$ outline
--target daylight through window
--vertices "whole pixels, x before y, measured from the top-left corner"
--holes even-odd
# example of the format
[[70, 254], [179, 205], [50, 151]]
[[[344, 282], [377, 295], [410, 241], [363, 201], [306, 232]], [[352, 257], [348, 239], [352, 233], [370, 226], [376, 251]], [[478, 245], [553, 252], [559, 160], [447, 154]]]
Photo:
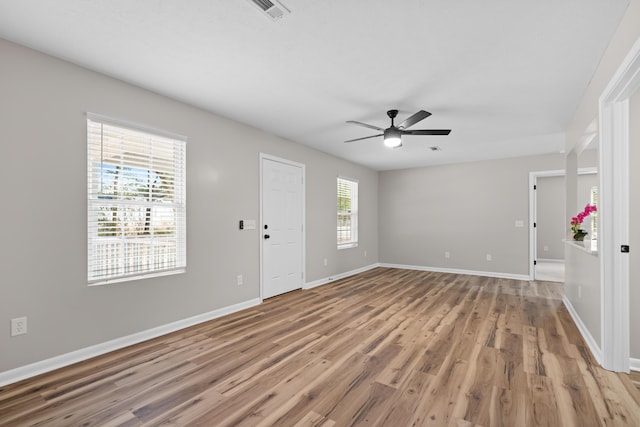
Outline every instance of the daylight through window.
[[[590, 221], [591, 227], [590, 231], [591, 239], [591, 251], [597, 251], [597, 247], [598, 229], [597, 227], [598, 223], [598, 212], [591, 212], [591, 223]], [[598, 207], [598, 186], [592, 186], [590, 193], [590, 204]]]
[[87, 124], [88, 148], [88, 279], [91, 285], [157, 275], [182, 272], [186, 266], [186, 209], [185, 200], [186, 138], [169, 135], [157, 134], [130, 126], [124, 126], [115, 121], [88, 114]]
[[337, 177], [337, 245], [339, 249], [357, 246], [358, 240], [358, 182], [348, 179]]

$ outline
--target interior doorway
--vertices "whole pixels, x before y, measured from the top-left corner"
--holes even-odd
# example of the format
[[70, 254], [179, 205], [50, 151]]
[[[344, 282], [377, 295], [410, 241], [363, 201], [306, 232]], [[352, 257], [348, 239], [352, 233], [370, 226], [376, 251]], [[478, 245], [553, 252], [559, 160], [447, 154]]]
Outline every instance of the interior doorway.
[[564, 241], [566, 235], [564, 202], [566, 197], [564, 172], [557, 175], [537, 177], [536, 182], [535, 194], [536, 198], [535, 203], [535, 258], [534, 267], [535, 280], [558, 282], [564, 283]]
[[[530, 173], [530, 216], [531, 220], [530, 233], [530, 280], [537, 280], [557, 282], [564, 282], [565, 257], [564, 252], [565, 241], [568, 237], [569, 217], [565, 211], [565, 170], [551, 170], [549, 171], [538, 171]], [[588, 194], [588, 189], [597, 184], [597, 168], [580, 168], [578, 172], [579, 186], [585, 188], [581, 193]], [[585, 199], [584, 204], [590, 201]]]
[[[557, 178], [564, 180], [565, 170], [550, 170], [548, 171], [538, 171], [530, 172], [529, 177], [529, 187], [530, 211], [529, 216], [530, 220], [529, 229], [529, 240], [530, 244], [529, 255], [529, 280], [547, 280], [546, 271], [548, 266], [550, 268], [562, 269], [562, 279], [564, 282], [564, 255], [561, 259], [557, 256], [559, 265], [552, 266], [542, 264], [538, 269], [539, 256], [538, 251], [538, 223], [541, 218], [546, 224], [540, 224], [540, 227], [547, 227], [546, 218], [551, 218], [555, 222], [559, 222], [564, 216], [564, 210], [543, 215], [539, 211], [540, 202], [538, 199], [538, 181], [547, 178]], [[561, 236], [557, 236], [560, 240], [559, 244], [563, 244]], [[558, 249], [556, 247], [553, 251], [557, 253]], [[544, 263], [544, 257], [539, 261]], [[542, 246], [549, 246], [550, 242], [545, 242], [549, 244]], [[554, 276], [558, 275], [557, 271]]]
[[564, 260], [538, 260], [535, 269], [535, 280], [553, 282], [564, 283], [565, 277], [565, 264]]

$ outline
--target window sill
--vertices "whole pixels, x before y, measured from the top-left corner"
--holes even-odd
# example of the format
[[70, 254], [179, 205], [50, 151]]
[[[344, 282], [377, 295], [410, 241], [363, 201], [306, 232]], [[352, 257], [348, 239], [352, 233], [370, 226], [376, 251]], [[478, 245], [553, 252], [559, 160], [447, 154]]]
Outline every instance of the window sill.
[[97, 286], [110, 284], [144, 279], [164, 276], [185, 273], [186, 269], [182, 268], [177, 269], [168, 270], [135, 275], [116, 277], [117, 278], [103, 279], [89, 282], [87, 286]]
[[336, 248], [339, 250], [345, 249], [354, 248], [358, 247], [358, 243], [352, 243], [348, 244], [340, 245]]
[[598, 251], [589, 249], [584, 246], [583, 242], [576, 241], [572, 240], [563, 240], [563, 242], [567, 245], [571, 247], [577, 248], [579, 250], [588, 254], [596, 256], [598, 255]]

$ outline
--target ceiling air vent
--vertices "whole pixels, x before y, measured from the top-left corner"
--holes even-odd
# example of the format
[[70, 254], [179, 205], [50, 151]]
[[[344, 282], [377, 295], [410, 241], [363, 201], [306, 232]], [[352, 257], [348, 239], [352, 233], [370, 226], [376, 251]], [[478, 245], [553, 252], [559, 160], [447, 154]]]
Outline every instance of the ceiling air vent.
[[250, 0], [253, 4], [257, 6], [260, 10], [267, 14], [271, 19], [276, 20], [281, 18], [291, 12], [288, 9], [276, 0]]

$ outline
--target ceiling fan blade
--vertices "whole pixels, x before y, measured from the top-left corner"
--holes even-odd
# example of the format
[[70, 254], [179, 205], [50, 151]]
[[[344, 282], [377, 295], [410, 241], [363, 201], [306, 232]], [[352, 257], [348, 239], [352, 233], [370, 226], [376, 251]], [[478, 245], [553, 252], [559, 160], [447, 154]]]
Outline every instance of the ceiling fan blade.
[[449, 135], [451, 131], [450, 129], [431, 129], [429, 130], [401, 130], [402, 134], [405, 135]]
[[345, 141], [343, 142], [348, 143], [363, 140], [372, 138], [382, 136], [385, 134], [377, 134], [379, 135], [375, 135], [359, 138], [353, 139]]
[[349, 123], [358, 125], [366, 127], [372, 129], [380, 131], [384, 131], [384, 129], [379, 127], [356, 121], [348, 121], [345, 123]]
[[432, 114], [428, 112], [423, 110], [421, 110], [416, 113], [405, 120], [397, 126], [397, 127], [401, 129], [405, 129], [409, 127], [430, 116]]

